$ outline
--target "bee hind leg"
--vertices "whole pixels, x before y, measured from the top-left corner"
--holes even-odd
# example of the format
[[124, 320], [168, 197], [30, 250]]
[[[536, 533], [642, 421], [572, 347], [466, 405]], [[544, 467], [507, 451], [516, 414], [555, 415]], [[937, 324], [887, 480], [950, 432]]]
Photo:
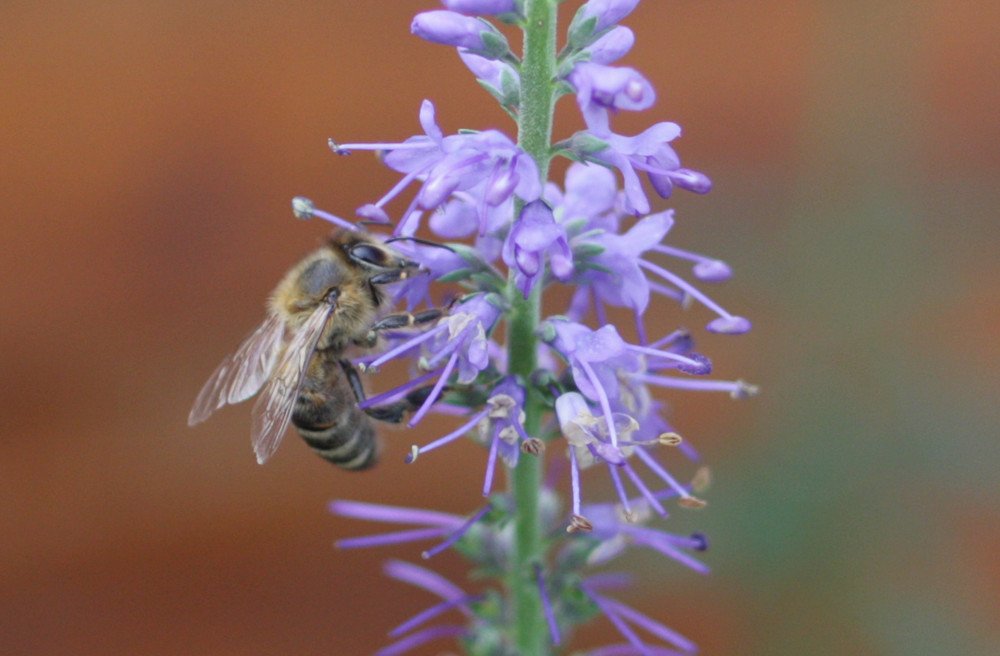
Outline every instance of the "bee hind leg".
[[[414, 389], [404, 396], [402, 400], [391, 403], [368, 407], [363, 409], [366, 414], [377, 420], [390, 423], [401, 423], [409, 412], [414, 411], [422, 405], [433, 389], [434, 385], [432, 384]], [[347, 379], [358, 402], [363, 402], [366, 397], [357, 369], [349, 360], [341, 359], [340, 364], [344, 371]]]

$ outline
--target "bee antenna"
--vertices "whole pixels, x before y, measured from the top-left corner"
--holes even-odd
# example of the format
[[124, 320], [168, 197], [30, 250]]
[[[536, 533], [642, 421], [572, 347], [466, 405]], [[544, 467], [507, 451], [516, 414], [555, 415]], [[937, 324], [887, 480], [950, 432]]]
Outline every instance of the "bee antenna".
[[427, 246], [441, 248], [454, 253], [454, 249], [444, 244], [435, 242], [412, 236], [400, 236], [398, 237], [393, 237], [384, 241], [387, 244], [397, 241], [410, 241]]

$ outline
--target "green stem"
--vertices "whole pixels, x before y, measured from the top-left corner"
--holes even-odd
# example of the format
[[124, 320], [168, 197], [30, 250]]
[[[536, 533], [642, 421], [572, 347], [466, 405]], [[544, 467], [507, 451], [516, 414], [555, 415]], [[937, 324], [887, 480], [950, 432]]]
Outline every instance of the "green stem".
[[[516, 507], [514, 552], [507, 582], [511, 606], [511, 639], [519, 654], [542, 656], [551, 653], [548, 631], [533, 568], [544, 561], [539, 503], [542, 485], [542, 457], [522, 457], [516, 467], [510, 471], [509, 483]], [[524, 43], [518, 121], [518, 144], [536, 162], [543, 183], [547, 181], [555, 94], [555, 45], [557, 0], [525, 0]], [[541, 305], [541, 286], [537, 286], [527, 299], [514, 287], [512, 274], [508, 282], [508, 296], [512, 305], [508, 320], [508, 359], [510, 372], [528, 381], [537, 367], [537, 332]], [[528, 384], [524, 426], [529, 435], [538, 436], [544, 408], [538, 393]]]

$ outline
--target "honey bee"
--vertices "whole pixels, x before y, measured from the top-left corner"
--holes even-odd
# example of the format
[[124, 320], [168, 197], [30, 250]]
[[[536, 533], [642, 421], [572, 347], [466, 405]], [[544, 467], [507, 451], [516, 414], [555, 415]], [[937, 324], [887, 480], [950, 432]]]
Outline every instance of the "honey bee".
[[267, 318], [215, 371], [199, 393], [188, 418], [189, 426], [202, 422], [223, 405], [239, 403], [260, 392], [252, 411], [252, 444], [258, 462], [264, 464], [278, 448], [290, 421], [316, 454], [345, 469], [358, 470], [370, 467], [377, 462], [378, 447], [373, 418], [393, 422], [401, 422], [405, 412], [421, 401], [420, 389], [397, 403], [361, 410], [358, 405], [365, 395], [357, 372], [346, 355], [355, 349], [369, 349], [377, 343], [379, 330], [429, 322], [442, 315], [434, 309], [415, 314], [384, 315], [390, 302], [380, 286], [402, 280], [421, 270], [418, 263], [405, 258], [370, 233], [340, 228], [319, 249], [306, 256], [286, 274], [269, 299]]

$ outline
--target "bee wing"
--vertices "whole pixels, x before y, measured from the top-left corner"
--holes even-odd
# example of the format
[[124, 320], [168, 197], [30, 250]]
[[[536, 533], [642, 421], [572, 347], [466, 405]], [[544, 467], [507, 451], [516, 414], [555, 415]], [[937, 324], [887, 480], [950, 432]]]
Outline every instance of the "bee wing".
[[259, 464], [263, 464], [271, 457], [282, 439], [292, 415], [302, 381], [333, 306], [322, 302], [312, 313], [288, 344], [274, 373], [265, 386], [252, 411], [252, 443]]
[[278, 317], [271, 315], [239, 346], [238, 350], [225, 358], [206, 383], [197, 397], [188, 418], [188, 423], [192, 426], [208, 418], [213, 412], [227, 403], [234, 404], [244, 400], [256, 393], [270, 376], [276, 365], [284, 332], [284, 325]]

